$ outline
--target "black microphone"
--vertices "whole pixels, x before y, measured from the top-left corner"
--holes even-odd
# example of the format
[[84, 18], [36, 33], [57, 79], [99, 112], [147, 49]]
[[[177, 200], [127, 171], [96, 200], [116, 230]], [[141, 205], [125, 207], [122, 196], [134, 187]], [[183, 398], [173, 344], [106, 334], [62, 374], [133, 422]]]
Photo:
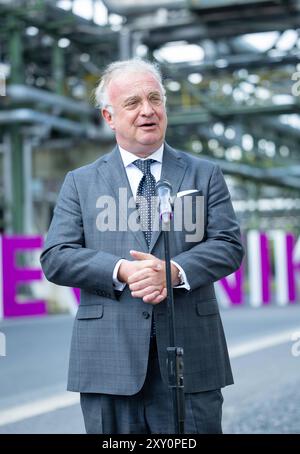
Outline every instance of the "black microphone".
[[160, 219], [161, 217], [163, 223], [168, 223], [170, 220], [172, 216], [172, 212], [171, 197], [172, 187], [170, 183], [166, 180], [160, 180], [156, 183], [155, 190], [157, 195], [159, 199], [159, 205]]

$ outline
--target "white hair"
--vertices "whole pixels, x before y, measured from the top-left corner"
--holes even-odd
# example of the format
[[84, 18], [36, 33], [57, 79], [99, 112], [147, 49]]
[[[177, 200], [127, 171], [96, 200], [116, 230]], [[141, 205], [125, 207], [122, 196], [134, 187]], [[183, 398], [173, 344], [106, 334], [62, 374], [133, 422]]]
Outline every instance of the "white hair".
[[157, 65], [148, 61], [137, 58], [132, 59], [123, 61], [117, 61], [110, 64], [106, 67], [103, 73], [102, 77], [95, 90], [94, 95], [95, 100], [95, 104], [97, 108], [106, 108], [110, 107], [110, 104], [108, 94], [108, 87], [110, 82], [115, 78], [121, 75], [123, 76], [129, 73], [151, 73], [155, 77], [159, 84], [165, 101], [166, 98], [165, 93], [165, 89], [163, 86], [161, 73]]

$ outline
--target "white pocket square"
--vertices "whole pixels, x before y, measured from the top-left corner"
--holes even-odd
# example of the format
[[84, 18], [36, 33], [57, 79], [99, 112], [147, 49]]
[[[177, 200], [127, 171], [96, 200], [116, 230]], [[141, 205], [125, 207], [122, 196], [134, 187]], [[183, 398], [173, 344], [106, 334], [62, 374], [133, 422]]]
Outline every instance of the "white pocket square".
[[192, 193], [199, 192], [199, 190], [197, 189], [193, 189], [189, 190], [184, 190], [177, 193], [176, 197], [181, 197], [192, 194]]

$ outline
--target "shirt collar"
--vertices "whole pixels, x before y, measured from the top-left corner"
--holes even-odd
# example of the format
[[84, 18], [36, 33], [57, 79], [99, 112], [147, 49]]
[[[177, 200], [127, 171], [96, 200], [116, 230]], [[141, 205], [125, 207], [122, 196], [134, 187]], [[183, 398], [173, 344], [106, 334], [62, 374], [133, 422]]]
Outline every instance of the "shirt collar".
[[[125, 168], [132, 164], [135, 160], [144, 158], [140, 158], [132, 153], [126, 150], [119, 146], [118, 146], [120, 151], [121, 157]], [[143, 159], [146, 159], [150, 159], [148, 158], [154, 159], [159, 162], [162, 163], [163, 156], [164, 144], [162, 144], [157, 150], [150, 155]]]

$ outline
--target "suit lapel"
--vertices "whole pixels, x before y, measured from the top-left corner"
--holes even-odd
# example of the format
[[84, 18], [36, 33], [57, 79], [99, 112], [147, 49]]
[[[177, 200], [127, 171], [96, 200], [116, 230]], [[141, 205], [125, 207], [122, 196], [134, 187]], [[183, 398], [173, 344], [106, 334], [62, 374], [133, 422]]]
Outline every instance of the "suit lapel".
[[[162, 166], [161, 179], [165, 179], [171, 183], [172, 189], [172, 194], [176, 195], [180, 186], [186, 170], [187, 165], [181, 158], [179, 154], [166, 143], [165, 144], [164, 149]], [[161, 231], [161, 227], [159, 227], [159, 230], [154, 231], [151, 240], [149, 251], [151, 253], [160, 235]]]
[[[131, 189], [118, 147], [116, 146], [112, 152], [103, 159], [102, 164], [97, 168], [103, 182], [104, 182], [115, 200], [117, 213], [117, 222], [121, 222], [128, 230], [128, 209], [130, 198], [132, 201], [133, 195]], [[142, 231], [138, 230], [139, 231], [130, 231], [136, 238], [141, 248], [141, 250], [147, 252], [148, 249], [145, 237]], [[125, 193], [126, 201], [119, 198], [119, 189], [122, 188], [126, 190]]]

